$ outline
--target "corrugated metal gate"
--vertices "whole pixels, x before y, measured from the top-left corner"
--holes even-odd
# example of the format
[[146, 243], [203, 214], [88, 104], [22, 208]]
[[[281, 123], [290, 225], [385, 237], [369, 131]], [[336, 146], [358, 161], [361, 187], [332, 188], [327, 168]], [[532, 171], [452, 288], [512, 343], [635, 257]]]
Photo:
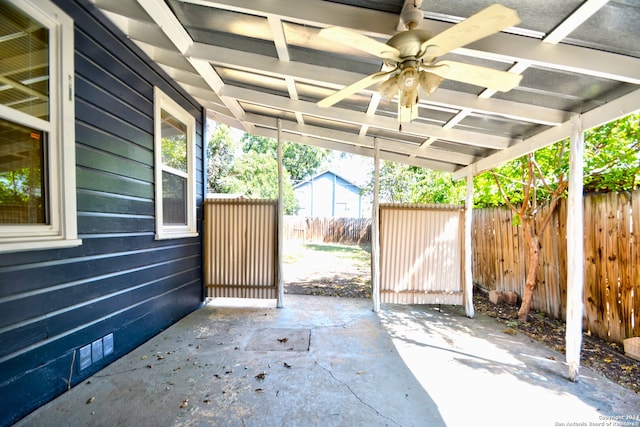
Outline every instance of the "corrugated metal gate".
[[277, 252], [277, 200], [208, 199], [204, 201], [205, 228], [204, 245], [205, 267], [205, 283], [208, 297], [228, 297], [273, 299], [277, 298], [277, 271], [278, 267]]
[[463, 305], [463, 288], [464, 208], [459, 206], [445, 205], [414, 205], [380, 204], [380, 299], [382, 303], [421, 304], [440, 304]]

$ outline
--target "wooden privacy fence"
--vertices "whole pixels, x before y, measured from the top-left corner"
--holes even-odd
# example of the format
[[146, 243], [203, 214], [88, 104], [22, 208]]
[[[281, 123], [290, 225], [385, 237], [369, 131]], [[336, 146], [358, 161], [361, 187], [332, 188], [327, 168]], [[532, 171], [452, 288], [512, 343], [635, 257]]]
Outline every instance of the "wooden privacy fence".
[[358, 244], [370, 244], [371, 240], [371, 218], [341, 218], [284, 216], [284, 238], [287, 239], [333, 243]]
[[205, 225], [204, 246], [204, 278], [208, 297], [228, 297], [273, 299], [277, 298], [277, 241], [277, 200], [209, 199], [204, 202]]
[[[566, 236], [566, 201], [562, 200], [541, 240], [537, 282], [532, 307], [557, 318], [566, 319], [566, 238], [583, 238], [585, 255], [584, 282], [584, 328], [597, 336], [612, 342], [621, 343], [624, 338], [640, 335], [640, 190], [632, 193], [609, 193], [584, 196], [584, 236]], [[527, 266], [526, 248], [522, 228], [514, 225], [511, 211], [503, 208], [487, 208], [473, 211], [473, 278], [475, 283], [489, 290], [513, 290], [522, 296]]]

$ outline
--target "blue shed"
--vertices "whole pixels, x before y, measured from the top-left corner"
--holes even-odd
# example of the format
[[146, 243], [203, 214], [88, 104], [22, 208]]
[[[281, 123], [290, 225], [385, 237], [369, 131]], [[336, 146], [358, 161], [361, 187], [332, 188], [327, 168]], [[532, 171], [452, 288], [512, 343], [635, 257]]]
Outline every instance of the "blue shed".
[[362, 201], [361, 188], [352, 182], [329, 170], [314, 176], [305, 181], [294, 186], [294, 191], [300, 208], [298, 214], [302, 216], [315, 217], [343, 217], [360, 218], [362, 215]]

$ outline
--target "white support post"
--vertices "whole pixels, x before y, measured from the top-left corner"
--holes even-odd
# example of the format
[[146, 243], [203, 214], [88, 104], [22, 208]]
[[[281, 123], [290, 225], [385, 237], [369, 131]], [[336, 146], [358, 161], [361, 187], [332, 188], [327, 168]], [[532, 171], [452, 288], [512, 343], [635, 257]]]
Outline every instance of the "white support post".
[[380, 258], [379, 221], [379, 177], [380, 173], [379, 168], [379, 147], [377, 138], [374, 138], [374, 183], [371, 232], [371, 256], [372, 270], [371, 274], [372, 278], [372, 299], [374, 312], [379, 312], [380, 308]]
[[583, 168], [584, 138], [581, 116], [576, 114], [571, 119], [571, 131], [568, 197], [567, 204], [567, 299], [566, 322], [566, 359], [569, 369], [569, 379], [574, 382], [578, 382], [582, 340], [583, 304], [584, 270], [584, 245], [583, 238], [584, 234], [583, 215]]
[[465, 206], [464, 229], [464, 306], [467, 317], [474, 318], [473, 293], [472, 260], [472, 228], [473, 206], [474, 191], [473, 174], [469, 173], [467, 176], [467, 184]]
[[278, 198], [277, 221], [277, 271], [276, 275], [277, 285], [277, 308], [283, 308], [284, 291], [283, 284], [283, 244], [284, 222], [284, 206], [283, 183], [283, 154], [281, 137], [282, 129], [281, 119], [277, 118], [277, 154], [278, 176]]

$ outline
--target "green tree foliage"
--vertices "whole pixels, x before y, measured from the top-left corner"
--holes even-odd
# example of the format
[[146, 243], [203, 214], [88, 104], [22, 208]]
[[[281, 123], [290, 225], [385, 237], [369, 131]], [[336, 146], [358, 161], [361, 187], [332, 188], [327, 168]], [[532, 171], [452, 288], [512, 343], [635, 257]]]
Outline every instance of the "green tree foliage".
[[[640, 148], [639, 144], [640, 128], [640, 114], [636, 113], [585, 132], [584, 169], [584, 192], [617, 191], [629, 191], [640, 186]], [[524, 156], [479, 175], [474, 178], [475, 197], [474, 202], [477, 208], [504, 205], [506, 200], [501, 195], [495, 182], [494, 175], [498, 177], [507, 200], [514, 204], [523, 203], [523, 185], [522, 168], [528, 161], [528, 157]], [[562, 140], [552, 145], [536, 151], [533, 158], [540, 172], [552, 190], [560, 178], [568, 173], [568, 140]], [[550, 200], [550, 189], [542, 185], [535, 185], [534, 191], [537, 201]]]
[[[288, 142], [283, 142], [282, 146], [283, 152], [283, 163], [284, 167], [288, 172], [293, 183], [299, 183], [315, 174], [329, 154], [328, 150], [300, 144]], [[245, 153], [253, 152], [269, 154], [275, 158], [277, 149], [277, 141], [270, 138], [252, 135], [245, 133], [241, 139], [242, 149]]]
[[[452, 174], [388, 161], [384, 161], [380, 168], [380, 200], [384, 202], [403, 203], [423, 203], [460, 204], [464, 202], [466, 187], [465, 181], [453, 181]], [[367, 193], [373, 193], [373, 173], [368, 188]]]
[[585, 137], [585, 192], [614, 191], [627, 191], [637, 188], [640, 183], [640, 148], [639, 144], [640, 130], [640, 114], [636, 113], [621, 119], [587, 131]]
[[224, 181], [233, 165], [236, 151], [236, 142], [233, 138], [229, 127], [222, 124], [216, 124], [216, 125], [207, 144], [207, 164], [208, 192], [219, 193], [228, 193], [229, 191]]
[[[236, 158], [230, 171], [228, 176], [224, 178], [224, 184], [228, 192], [241, 194], [249, 198], [278, 199], [278, 183], [277, 160], [270, 154], [251, 151], [240, 157]], [[291, 181], [285, 170], [283, 183], [284, 211], [285, 215], [293, 215], [297, 213], [298, 208]]]

